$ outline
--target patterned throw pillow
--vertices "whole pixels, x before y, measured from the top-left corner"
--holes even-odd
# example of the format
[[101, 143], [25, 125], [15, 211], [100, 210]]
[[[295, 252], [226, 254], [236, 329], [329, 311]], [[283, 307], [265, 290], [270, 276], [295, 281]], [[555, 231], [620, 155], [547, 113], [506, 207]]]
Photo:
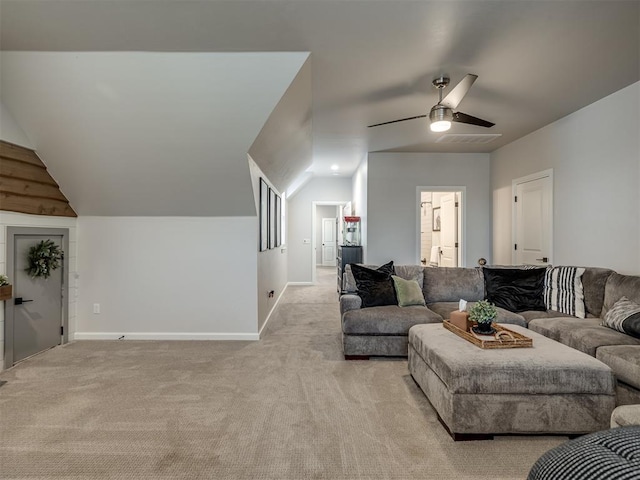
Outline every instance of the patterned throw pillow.
[[640, 339], [640, 305], [630, 300], [624, 295], [614, 304], [612, 308], [607, 311], [603, 320], [602, 325], [630, 335]]
[[554, 267], [547, 269], [545, 277], [544, 298], [546, 309], [560, 312], [580, 318], [585, 318], [585, 309], [583, 288], [581, 278], [585, 270], [584, 268], [570, 267]]
[[486, 294], [485, 299], [496, 306], [516, 313], [526, 311], [545, 311], [545, 305], [543, 297], [545, 269], [499, 268], [485, 268], [481, 269], [484, 277]]
[[356, 264], [351, 264], [351, 268], [357, 287], [357, 293], [362, 299], [362, 308], [387, 305], [397, 305], [397, 300], [391, 276], [395, 273], [393, 266], [393, 260], [375, 270]]
[[393, 281], [398, 302], [398, 306], [403, 307], [417, 305], [427, 306], [420, 286], [417, 280], [406, 280], [393, 274], [391, 277]]

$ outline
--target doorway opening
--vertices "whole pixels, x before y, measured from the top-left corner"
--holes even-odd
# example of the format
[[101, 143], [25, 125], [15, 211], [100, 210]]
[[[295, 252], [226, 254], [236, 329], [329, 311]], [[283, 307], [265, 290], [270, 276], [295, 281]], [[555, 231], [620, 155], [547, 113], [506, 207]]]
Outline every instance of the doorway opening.
[[337, 272], [336, 268], [337, 248], [342, 242], [343, 234], [340, 220], [345, 202], [331, 202], [313, 201], [312, 207], [312, 281], [315, 285], [321, 278], [323, 282], [335, 283]]
[[465, 249], [466, 251], [464, 226], [465, 204], [465, 187], [418, 187], [417, 229], [419, 233], [417, 253], [417, 264], [433, 267], [452, 267], [465, 266]]
[[[31, 356], [68, 341], [68, 297], [65, 293], [68, 283], [68, 270], [64, 253], [69, 251], [69, 229], [18, 227], [7, 227], [7, 272], [12, 280], [14, 291], [14, 298], [5, 304], [5, 348], [4, 365], [6, 369]], [[29, 250], [44, 240], [50, 240], [60, 247], [63, 253], [60, 267], [51, 271], [48, 278], [30, 276], [26, 271], [28, 264], [27, 258]]]

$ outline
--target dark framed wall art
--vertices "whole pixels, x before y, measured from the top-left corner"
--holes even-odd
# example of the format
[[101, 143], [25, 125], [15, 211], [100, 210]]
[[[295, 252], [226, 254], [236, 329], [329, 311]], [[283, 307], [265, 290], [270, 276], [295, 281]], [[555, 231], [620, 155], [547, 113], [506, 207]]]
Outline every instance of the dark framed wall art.
[[269, 217], [268, 213], [269, 197], [269, 189], [265, 181], [260, 177], [260, 220], [259, 218], [260, 226], [260, 251], [264, 251], [269, 248], [268, 239], [268, 223]]
[[439, 207], [435, 207], [437, 208], [433, 208], [433, 226], [432, 230], [435, 231], [440, 231], [441, 229], [441, 208]]
[[282, 228], [281, 221], [282, 216], [281, 211], [281, 197], [278, 195], [276, 195], [276, 239], [275, 246], [277, 247], [281, 246], [281, 232]]
[[276, 213], [276, 196], [275, 191], [269, 188], [269, 227], [269, 233], [268, 248], [270, 249], [275, 248], [276, 244], [276, 232], [277, 228]]

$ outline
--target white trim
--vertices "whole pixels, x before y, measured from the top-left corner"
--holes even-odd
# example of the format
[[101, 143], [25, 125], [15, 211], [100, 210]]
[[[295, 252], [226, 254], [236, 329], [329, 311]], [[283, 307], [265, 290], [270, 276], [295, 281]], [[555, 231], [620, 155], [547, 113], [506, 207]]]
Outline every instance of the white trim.
[[167, 332], [122, 332], [118, 333], [110, 332], [75, 332], [73, 340], [116, 340], [120, 339], [125, 340], [229, 340], [256, 341], [260, 339], [257, 333], [183, 333]]
[[516, 209], [514, 199], [516, 195], [517, 185], [549, 177], [551, 184], [549, 201], [550, 205], [549, 213], [550, 211], [549, 242], [549, 260], [548, 264], [553, 265], [553, 221], [554, 215], [553, 192], [554, 188], [553, 175], [553, 169], [548, 169], [543, 171], [517, 178], [512, 180], [512, 192], [511, 196], [512, 214], [512, 238], [511, 242], [512, 260], [512, 264], [516, 265], [516, 253], [513, 247], [516, 242], [517, 233], [516, 216]]
[[258, 339], [262, 339], [262, 334], [270, 319], [272, 314], [275, 310], [279, 303], [284, 293], [288, 287], [290, 283], [287, 283], [276, 300], [274, 304], [264, 322], [258, 333]]
[[467, 195], [466, 186], [416, 186], [416, 196], [415, 213], [416, 211], [415, 221], [417, 238], [416, 247], [416, 265], [421, 265], [421, 220], [420, 216], [421, 192], [449, 192], [460, 193], [460, 214], [458, 219], [459, 231], [459, 242], [461, 246], [458, 250], [458, 267], [467, 267], [467, 227], [466, 223], [467, 199]]

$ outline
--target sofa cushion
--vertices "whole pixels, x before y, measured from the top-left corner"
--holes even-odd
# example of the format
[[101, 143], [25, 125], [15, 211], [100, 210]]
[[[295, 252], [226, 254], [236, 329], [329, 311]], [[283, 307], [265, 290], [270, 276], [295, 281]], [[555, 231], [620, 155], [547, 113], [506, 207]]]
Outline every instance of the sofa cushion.
[[[498, 314], [496, 321], [497, 323], [514, 324], [526, 327], [526, 321], [520, 314], [514, 313], [496, 306]], [[429, 309], [435, 312], [443, 318], [446, 319], [450, 318], [451, 312], [459, 310], [459, 302], [435, 302], [437, 303], [428, 304]], [[469, 310], [476, 302], [469, 302], [466, 309]]]
[[601, 320], [597, 318], [590, 318], [580, 319], [573, 317], [561, 317], [557, 318], [542, 318], [529, 321], [528, 328], [532, 330], [590, 355], [595, 356], [597, 349], [604, 346], [619, 345], [640, 345], [640, 340], [600, 325]]
[[518, 312], [518, 315], [522, 316], [528, 324], [532, 320], [540, 318], [547, 318], [568, 317], [573, 317], [570, 315], [559, 312], [551, 310], [543, 311], [534, 311], [530, 311]]
[[461, 299], [469, 301], [476, 301], [484, 299], [484, 283], [482, 275], [479, 269], [475, 268], [449, 267], [438, 267], [434, 268], [424, 268], [424, 275], [423, 291], [426, 304], [438, 302], [457, 302]]
[[619, 345], [617, 346], [604, 346], [597, 349], [596, 358], [606, 364], [611, 368], [618, 379], [640, 390], [640, 345]]
[[608, 327], [635, 337], [640, 339], [640, 305], [630, 300], [624, 295], [608, 310], [603, 319], [602, 325]]
[[483, 268], [486, 295], [486, 299], [494, 305], [516, 313], [521, 311], [534, 310], [546, 310], [543, 297], [545, 269], [499, 268], [500, 269]]
[[585, 318], [586, 314], [585, 310], [583, 288], [581, 278], [585, 270], [584, 268], [562, 266], [560, 267], [553, 267], [546, 270], [544, 284], [544, 300], [546, 309], [553, 310], [581, 318]]
[[407, 280], [395, 275], [391, 276], [394, 286], [398, 302], [398, 306], [403, 307], [417, 305], [426, 306], [421, 287], [416, 280]]
[[588, 316], [591, 315], [596, 317], [600, 317], [604, 300], [605, 285], [609, 277], [614, 271], [610, 269], [591, 267], [585, 267], [585, 271], [582, 276], [582, 280], [585, 308]]
[[408, 280], [413, 280], [417, 281], [421, 289], [423, 288], [424, 274], [424, 267], [419, 265], [394, 265], [395, 275], [403, 279]]
[[359, 335], [407, 335], [408, 331], [413, 325], [431, 323], [442, 323], [442, 317], [423, 306], [411, 306], [402, 308], [396, 305], [391, 305], [348, 311], [342, 316], [342, 329], [344, 334]]
[[375, 270], [355, 264], [353, 264], [351, 269], [357, 285], [357, 293], [362, 299], [362, 308], [372, 307], [386, 305], [397, 305], [397, 299], [391, 276], [394, 273], [392, 261]]
[[603, 319], [607, 312], [621, 297], [625, 296], [630, 300], [640, 304], [640, 276], [635, 276], [623, 275], [613, 272], [608, 278], [605, 286], [604, 301], [601, 316]]

